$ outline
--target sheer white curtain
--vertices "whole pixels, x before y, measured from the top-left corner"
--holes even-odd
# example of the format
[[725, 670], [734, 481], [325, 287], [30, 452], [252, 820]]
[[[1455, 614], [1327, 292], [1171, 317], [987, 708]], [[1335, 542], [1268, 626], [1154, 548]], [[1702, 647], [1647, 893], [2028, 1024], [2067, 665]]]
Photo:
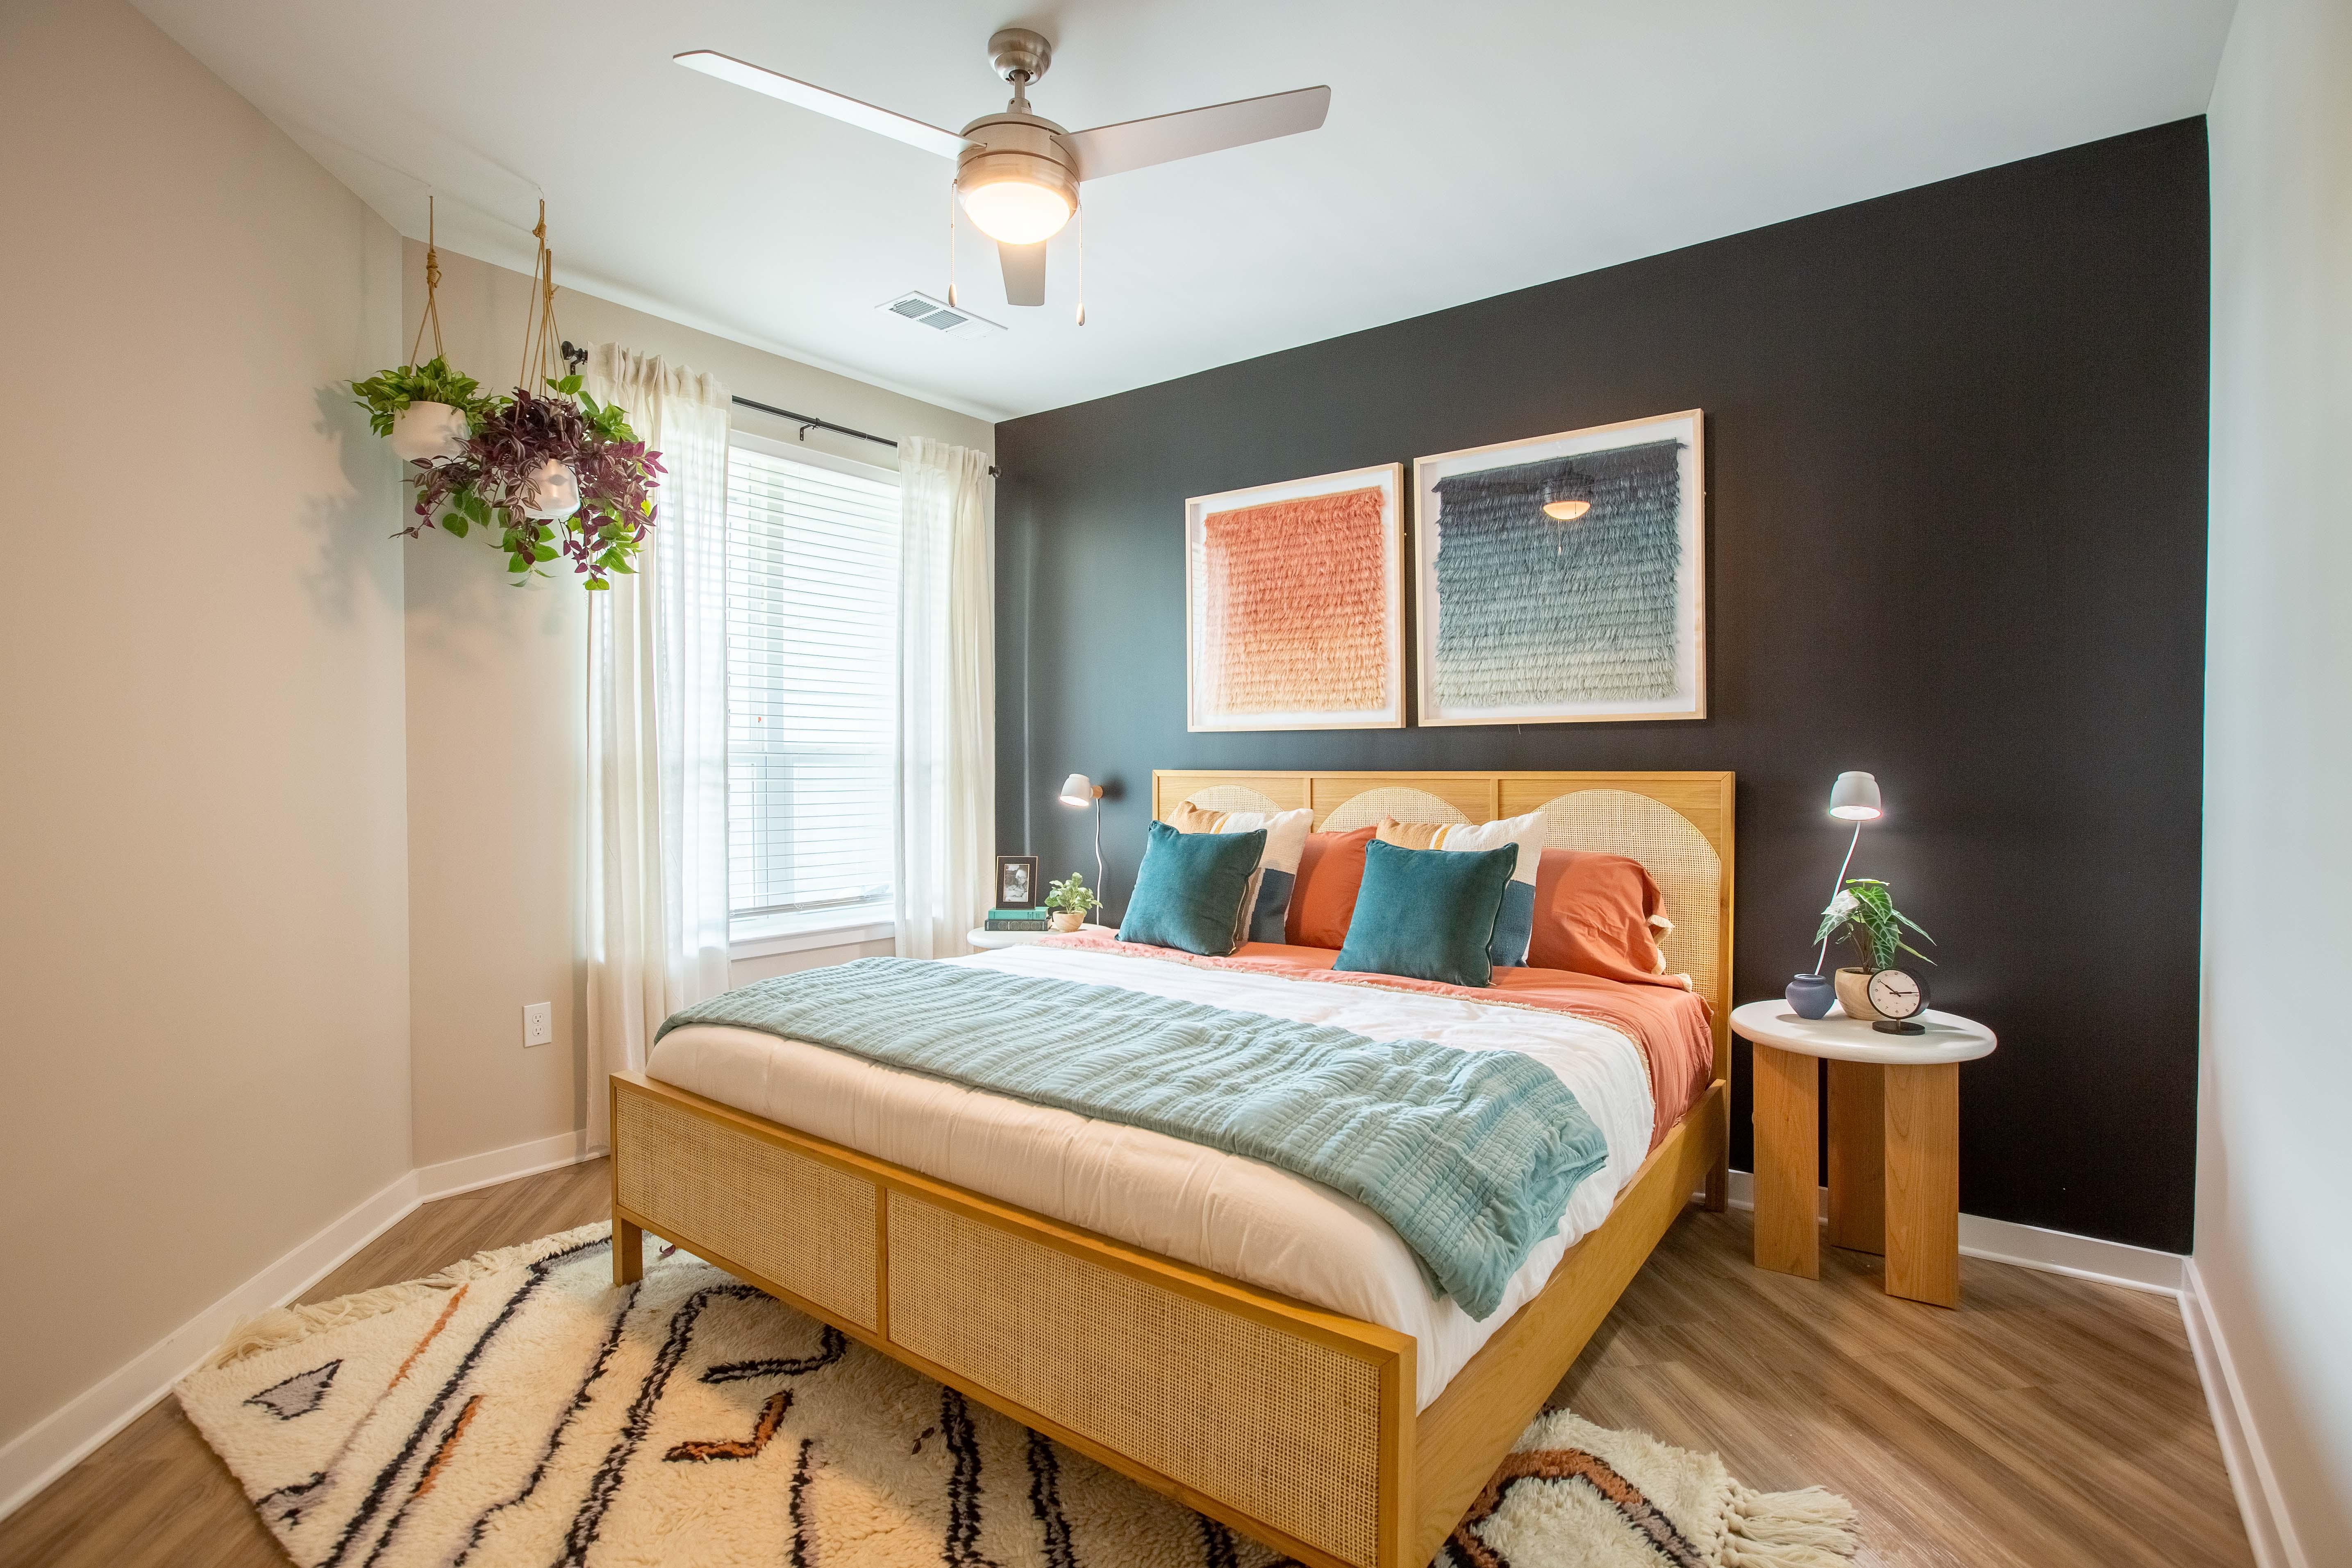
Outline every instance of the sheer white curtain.
[[588, 1118], [591, 1144], [608, 1144], [606, 1073], [642, 1067], [655, 1033], [669, 1013], [726, 988], [729, 908], [727, 868], [725, 552], [730, 398], [714, 378], [607, 343], [592, 350], [583, 389], [601, 402], [617, 402], [663, 465], [655, 523], [635, 575], [621, 575], [591, 598], [584, 856], [579, 924], [587, 972]]
[[903, 442], [899, 452], [902, 507], [898, 897], [896, 932], [898, 957], [947, 957], [969, 951], [965, 937], [991, 907], [994, 811], [992, 482], [984, 453], [919, 437]]

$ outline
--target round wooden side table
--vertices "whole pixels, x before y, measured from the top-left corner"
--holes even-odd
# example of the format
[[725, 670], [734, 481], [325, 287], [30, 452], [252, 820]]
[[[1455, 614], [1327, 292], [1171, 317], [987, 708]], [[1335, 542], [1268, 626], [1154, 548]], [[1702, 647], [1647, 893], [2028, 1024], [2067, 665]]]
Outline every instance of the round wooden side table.
[[[1054, 933], [1046, 931], [991, 931], [982, 927], [971, 929], [967, 935], [968, 943], [975, 949], [988, 950], [1015, 947], [1036, 942]], [[1100, 936], [1116, 935], [1116, 929], [1089, 923], [1081, 926], [1079, 934]]]
[[1884, 1256], [1886, 1293], [1948, 1308], [1958, 1304], [1958, 1066], [1995, 1049], [1995, 1035], [1975, 1021], [1931, 1009], [1919, 1016], [1927, 1032], [1915, 1036], [1885, 1035], [1836, 1009], [1821, 1020], [1805, 1020], [1778, 998], [1742, 1005], [1731, 1014], [1730, 1029], [1753, 1044], [1755, 1264], [1759, 1268], [1818, 1279], [1821, 1232], [1818, 1221], [1819, 1058], [1829, 1061], [1829, 1244]]

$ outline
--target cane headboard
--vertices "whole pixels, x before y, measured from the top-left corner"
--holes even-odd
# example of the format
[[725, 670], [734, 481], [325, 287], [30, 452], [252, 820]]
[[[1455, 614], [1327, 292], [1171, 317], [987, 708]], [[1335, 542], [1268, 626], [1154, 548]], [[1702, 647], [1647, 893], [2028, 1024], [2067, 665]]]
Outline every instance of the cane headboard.
[[1190, 800], [1207, 809], [1270, 811], [1313, 807], [1317, 830], [1344, 831], [1376, 823], [1385, 815], [1408, 822], [1478, 823], [1539, 811], [1545, 815], [1549, 847], [1622, 853], [1642, 861], [1659, 885], [1675, 928], [1662, 944], [1669, 971], [1687, 973], [1713, 1010], [1718, 1077], [1729, 1076], [1728, 1022], [1733, 944], [1734, 774], [1728, 772], [1584, 773], [1416, 773], [1158, 770], [1153, 774], [1153, 815], [1163, 821], [1177, 804]]

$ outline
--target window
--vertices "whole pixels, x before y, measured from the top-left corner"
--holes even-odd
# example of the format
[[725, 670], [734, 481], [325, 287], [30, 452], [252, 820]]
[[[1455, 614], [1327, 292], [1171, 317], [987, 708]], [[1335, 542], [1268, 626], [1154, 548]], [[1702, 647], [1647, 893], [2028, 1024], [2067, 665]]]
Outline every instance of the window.
[[893, 898], [899, 501], [895, 476], [859, 465], [821, 466], [738, 435], [730, 454], [727, 556], [730, 900], [738, 932], [819, 926], [888, 919]]

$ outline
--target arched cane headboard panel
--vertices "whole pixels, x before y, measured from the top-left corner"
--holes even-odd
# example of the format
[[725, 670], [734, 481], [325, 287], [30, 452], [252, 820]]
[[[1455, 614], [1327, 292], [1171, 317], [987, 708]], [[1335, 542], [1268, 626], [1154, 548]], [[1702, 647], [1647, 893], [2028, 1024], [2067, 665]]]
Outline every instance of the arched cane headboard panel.
[[1401, 786], [1381, 786], [1355, 793], [1332, 808], [1318, 825], [1319, 831], [1346, 832], [1377, 824], [1390, 816], [1400, 822], [1421, 824], [1469, 824], [1475, 819], [1457, 805], [1423, 789]]
[[1413, 822], [1482, 822], [1541, 811], [1552, 847], [1626, 854], [1641, 861], [1659, 883], [1674, 929], [1662, 944], [1669, 971], [1687, 973], [1714, 1011], [1718, 1075], [1727, 1075], [1734, 869], [1734, 775], [1727, 772], [1614, 773], [1301, 773], [1166, 770], [1153, 774], [1153, 814], [1161, 817], [1187, 798], [1213, 810], [1286, 810], [1311, 805], [1319, 831], [1350, 831], [1391, 816]]

